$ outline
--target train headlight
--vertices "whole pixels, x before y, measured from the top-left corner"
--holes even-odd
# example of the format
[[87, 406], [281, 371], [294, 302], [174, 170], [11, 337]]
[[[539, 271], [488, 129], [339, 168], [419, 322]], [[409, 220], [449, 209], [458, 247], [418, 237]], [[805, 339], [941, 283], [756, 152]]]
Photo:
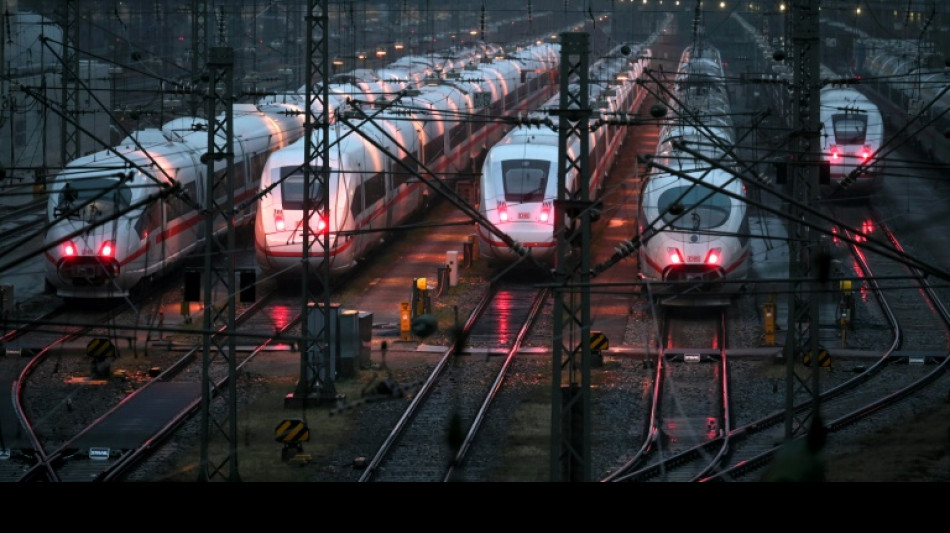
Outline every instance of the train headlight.
[[282, 210], [274, 210], [274, 220], [275, 226], [278, 231], [282, 231], [285, 230], [285, 222]]
[[72, 241], [67, 241], [63, 243], [62, 252], [64, 257], [74, 257], [78, 255], [78, 249]]
[[671, 247], [667, 249], [669, 261], [672, 264], [683, 264], [683, 258], [681, 252], [676, 248]]
[[497, 207], [498, 217], [500, 222], [507, 222], [509, 219], [508, 215], [507, 206], [505, 202], [498, 202]]
[[101, 258], [113, 259], [115, 255], [115, 246], [113, 241], [105, 241], [100, 247], [97, 255]]
[[707, 254], [705, 261], [705, 264], [710, 265], [716, 265], [720, 264], [721, 260], [721, 248], [711, 248]]

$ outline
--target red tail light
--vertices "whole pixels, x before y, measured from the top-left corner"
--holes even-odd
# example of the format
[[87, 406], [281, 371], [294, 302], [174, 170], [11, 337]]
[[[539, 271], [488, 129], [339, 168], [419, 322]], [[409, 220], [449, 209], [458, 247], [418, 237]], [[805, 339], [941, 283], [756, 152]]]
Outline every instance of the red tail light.
[[710, 265], [716, 265], [720, 264], [721, 260], [721, 248], [711, 248], [707, 254], [705, 261], [705, 264]]
[[830, 147], [829, 152], [830, 158], [833, 163], [837, 163], [840, 162], [840, 151], [838, 146], [834, 145]]
[[498, 216], [500, 222], [507, 222], [509, 219], [508, 215], [507, 206], [505, 202], [499, 202], [497, 206]]
[[864, 146], [861, 151], [860, 154], [860, 159], [862, 164], [867, 162], [870, 159], [871, 155], [871, 150], [868, 146]]
[[670, 247], [667, 251], [670, 264], [679, 264], [683, 263], [683, 257], [680, 251], [676, 248]]
[[544, 202], [542, 205], [539, 217], [541, 222], [548, 222], [551, 218], [551, 204], [548, 202]]
[[276, 228], [279, 232], [285, 230], [285, 223], [283, 214], [282, 210], [274, 210], [274, 220]]
[[74, 243], [70, 241], [63, 242], [62, 252], [64, 257], [73, 257], [78, 255], [78, 248], [74, 244]]
[[105, 241], [99, 248], [98, 256], [101, 258], [112, 259], [115, 255], [115, 247], [113, 241]]
[[316, 226], [316, 233], [321, 234], [327, 234], [329, 231], [329, 225], [326, 219], [322, 217], [318, 217]]

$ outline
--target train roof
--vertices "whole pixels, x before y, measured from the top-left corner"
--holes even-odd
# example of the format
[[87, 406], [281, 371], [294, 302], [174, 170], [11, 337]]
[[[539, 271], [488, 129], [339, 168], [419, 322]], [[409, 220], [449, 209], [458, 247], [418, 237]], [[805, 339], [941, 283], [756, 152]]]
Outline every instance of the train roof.
[[558, 133], [547, 126], [518, 126], [510, 131], [502, 140], [495, 144], [492, 148], [508, 146], [514, 149], [523, 150], [525, 144], [533, 144], [549, 146], [553, 144], [556, 148], [558, 141]]
[[696, 185], [714, 189], [722, 189], [732, 195], [738, 195], [745, 196], [744, 182], [741, 178], [732, 173], [722, 169], [707, 167], [703, 167], [696, 169], [691, 169], [676, 173], [671, 173], [658, 169], [650, 174], [644, 185], [644, 193], [645, 201], [652, 196], [672, 187], [681, 187], [691, 185]]
[[881, 114], [878, 108], [873, 102], [857, 89], [846, 87], [841, 87], [827, 86], [820, 91], [820, 105], [823, 113], [830, 112], [836, 110], [843, 111], [847, 109], [861, 111], [867, 113]]

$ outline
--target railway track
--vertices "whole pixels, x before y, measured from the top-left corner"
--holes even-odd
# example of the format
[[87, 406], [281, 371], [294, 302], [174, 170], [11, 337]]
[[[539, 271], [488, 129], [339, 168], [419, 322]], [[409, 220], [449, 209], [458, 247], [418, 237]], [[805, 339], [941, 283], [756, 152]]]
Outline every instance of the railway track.
[[[891, 344], [882, 350], [881, 356], [853, 373], [822, 373], [818, 408], [811, 402], [811, 392], [804, 387], [794, 390], [794, 412], [797, 419], [819, 420], [830, 436], [843, 431], [887, 409], [899, 409], [902, 402], [932, 384], [946, 372], [947, 360], [940, 336], [928, 335], [911, 335], [907, 333], [921, 326], [946, 331], [950, 317], [924, 276], [884, 254], [868, 253], [862, 243], [865, 237], [845, 228], [839, 245], [848, 247], [854, 258], [855, 271], [851, 273], [876, 299], [892, 335]], [[699, 464], [706, 472], [697, 481], [741, 481], [758, 479], [775, 471], [765, 470], [785, 444], [786, 409], [780, 409], [766, 415], [733, 411], [735, 426], [716, 438], [681, 451], [654, 464], [610, 477], [608, 481], [644, 481], [685, 469], [699, 470]], [[852, 228], [846, 221], [874, 220], [873, 226], [886, 234], [892, 251], [901, 249], [897, 237], [886, 231], [886, 224], [863, 207], [852, 213], [840, 211], [835, 214], [845, 227]], [[799, 375], [806, 370], [797, 362]], [[716, 450], [729, 450], [724, 455]], [[739, 423], [745, 418], [752, 422]]]
[[[13, 386], [24, 431], [33, 445], [33, 449], [22, 453], [33, 457], [33, 463], [15, 480], [23, 481], [117, 481], [153, 451], [158, 444], [201, 408], [203, 380], [213, 382], [211, 403], [224, 391], [230, 378], [228, 371], [219, 366], [201, 370], [203, 350], [200, 343], [195, 343], [175, 363], [151, 380], [133, 391], [76, 434], [68, 436], [63, 443], [38, 431], [23, 412], [23, 402], [32, 372], [42, 364], [49, 364], [50, 350], [39, 353], [25, 368]], [[240, 359], [236, 364], [238, 370], [269, 345], [286, 336], [299, 320], [299, 316], [293, 318], [243, 355], [232, 354]], [[236, 325], [244, 324], [267, 306], [281, 304], [272, 293], [242, 311], [236, 320]], [[215, 335], [220, 337], [229, 333], [221, 328]], [[288, 305], [291, 297], [284, 297]]]
[[[604, 478], [606, 482], [622, 480], [631, 472], [648, 470], [653, 480], [672, 481], [692, 481], [705, 470], [700, 461], [688, 468], [677, 468], [666, 464], [663, 458], [702, 451], [704, 457], [718, 457], [725, 453], [725, 447], [705, 446], [708, 441], [729, 431], [731, 424], [728, 393], [728, 362], [726, 356], [726, 314], [724, 309], [714, 308], [699, 315], [672, 308], [664, 314], [661, 326], [661, 343], [654, 363], [653, 398], [648, 414], [646, 437], [636, 454], [622, 466]], [[695, 347], [696, 339], [709, 339], [709, 346]], [[682, 399], [687, 390], [695, 401], [686, 404]]]
[[[444, 353], [428, 378], [415, 393], [411, 402], [362, 474], [360, 481], [464, 481], [472, 475], [473, 466], [465, 462], [518, 351], [548, 296], [548, 292], [517, 283], [497, 282], [490, 287], [465, 324], [457, 327], [455, 344]], [[483, 354], [476, 354], [473, 349], [489, 347]]]

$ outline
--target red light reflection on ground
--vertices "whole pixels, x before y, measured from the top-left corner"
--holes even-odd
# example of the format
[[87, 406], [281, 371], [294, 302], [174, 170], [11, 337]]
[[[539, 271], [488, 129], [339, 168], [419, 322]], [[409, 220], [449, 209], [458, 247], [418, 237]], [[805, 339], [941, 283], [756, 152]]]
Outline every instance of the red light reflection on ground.
[[496, 312], [497, 326], [496, 330], [503, 337], [498, 339], [499, 345], [507, 345], [514, 340], [509, 338], [511, 318], [512, 313], [511, 308], [511, 304], [515, 296], [507, 291], [500, 291], [496, 300], [500, 304], [495, 308]]
[[275, 326], [275, 330], [282, 330], [290, 322], [292, 317], [298, 308], [294, 308], [293, 312], [289, 306], [278, 305], [270, 308], [270, 317]]

